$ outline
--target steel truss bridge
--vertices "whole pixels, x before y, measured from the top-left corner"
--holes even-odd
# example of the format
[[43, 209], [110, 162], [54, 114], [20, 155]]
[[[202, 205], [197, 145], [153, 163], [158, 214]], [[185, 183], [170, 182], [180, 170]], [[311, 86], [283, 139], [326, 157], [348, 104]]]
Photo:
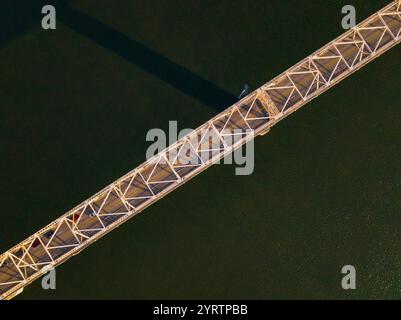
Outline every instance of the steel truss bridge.
[[[391, 2], [384, 8], [272, 80], [265, 84], [178, 141], [54, 221], [0, 256], [0, 299], [10, 299], [22, 292], [23, 288], [41, 276], [51, 267], [59, 265], [75, 255], [146, 208], [258, 135], [266, 134], [271, 127], [397, 44], [401, 42], [401, 0]], [[235, 141], [228, 144], [228, 140]]]

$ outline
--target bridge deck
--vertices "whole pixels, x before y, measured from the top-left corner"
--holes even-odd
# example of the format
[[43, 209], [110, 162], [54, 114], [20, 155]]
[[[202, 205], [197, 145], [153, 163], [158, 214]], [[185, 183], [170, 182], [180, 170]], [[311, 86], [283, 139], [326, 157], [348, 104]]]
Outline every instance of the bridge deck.
[[162, 152], [152, 158], [30, 237], [0, 256], [0, 299], [10, 298], [25, 286], [42, 275], [42, 268], [51, 265], [55, 266], [63, 262], [165, 195], [254, 137], [265, 132], [272, 126], [293, 112], [401, 41], [401, 9], [398, 3], [394, 2], [274, 79], [253, 92]]

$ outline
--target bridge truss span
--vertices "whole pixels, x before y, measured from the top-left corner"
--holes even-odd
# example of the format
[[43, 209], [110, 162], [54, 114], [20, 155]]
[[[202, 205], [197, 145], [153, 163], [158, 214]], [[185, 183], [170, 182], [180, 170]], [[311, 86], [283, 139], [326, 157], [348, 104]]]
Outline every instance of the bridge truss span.
[[401, 41], [401, 1], [394, 1], [387, 6], [280, 75], [251, 93], [192, 132], [136, 168], [14, 247], [0, 255], [0, 299], [8, 299], [14, 297], [27, 285], [42, 275], [42, 270], [60, 264], [75, 255], [100, 238], [207, 168], [257, 136], [265, 134], [275, 124], [348, 76], [382, 54]]

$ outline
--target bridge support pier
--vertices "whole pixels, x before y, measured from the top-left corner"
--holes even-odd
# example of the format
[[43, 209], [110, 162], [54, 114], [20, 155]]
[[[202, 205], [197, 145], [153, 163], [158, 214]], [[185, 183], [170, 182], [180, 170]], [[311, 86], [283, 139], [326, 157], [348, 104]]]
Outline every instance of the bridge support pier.
[[258, 135], [263, 136], [270, 132], [270, 127], [267, 128], [260, 133], [260, 134]]

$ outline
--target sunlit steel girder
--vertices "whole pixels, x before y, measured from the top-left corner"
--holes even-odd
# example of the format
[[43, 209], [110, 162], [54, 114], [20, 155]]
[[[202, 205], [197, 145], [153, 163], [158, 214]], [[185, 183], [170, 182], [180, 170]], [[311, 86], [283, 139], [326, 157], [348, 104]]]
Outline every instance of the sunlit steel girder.
[[43, 270], [60, 264], [140, 212], [147, 207], [250, 140], [269, 131], [272, 126], [391, 48], [401, 42], [401, 1], [394, 1], [364, 21], [247, 96], [189, 134], [113, 183], [0, 256], [0, 299], [9, 299], [16, 295], [27, 285], [42, 275]]

